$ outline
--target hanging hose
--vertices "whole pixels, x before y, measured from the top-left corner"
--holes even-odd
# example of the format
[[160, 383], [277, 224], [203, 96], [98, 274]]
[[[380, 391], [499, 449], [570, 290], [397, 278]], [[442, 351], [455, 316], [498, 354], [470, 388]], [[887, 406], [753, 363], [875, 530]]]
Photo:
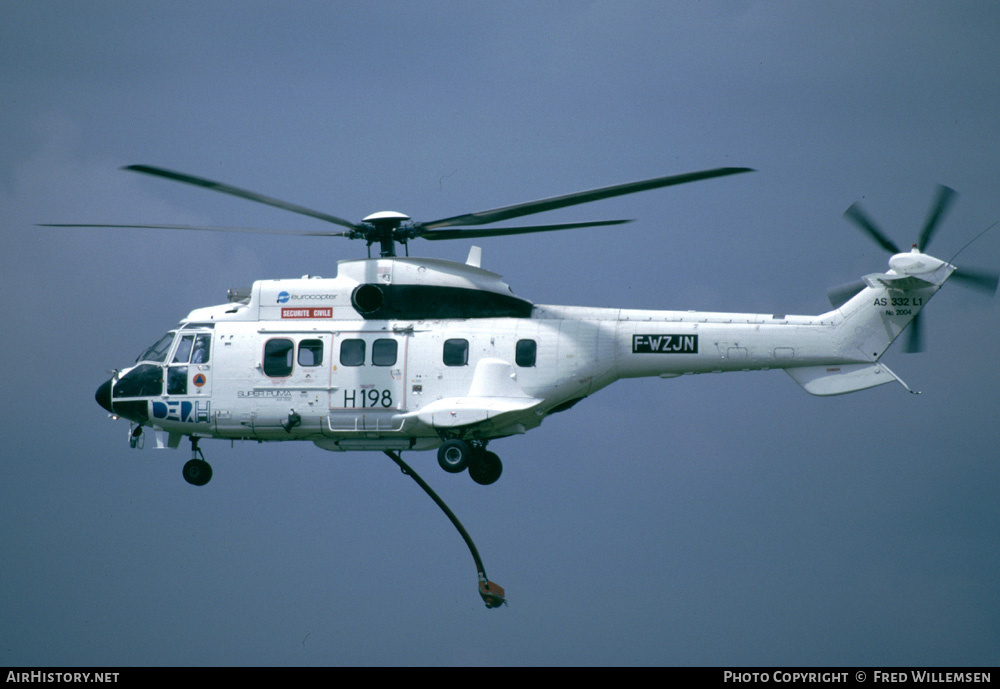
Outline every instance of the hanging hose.
[[494, 582], [490, 582], [486, 576], [485, 569], [476, 547], [468, 533], [455, 515], [442, 500], [418, 474], [402, 460], [398, 453], [388, 450], [383, 452], [399, 466], [403, 473], [409, 475], [433, 500], [451, 521], [465, 541], [474, 559], [477, 569], [479, 584], [479, 592], [487, 608], [495, 608], [505, 604], [504, 589]]

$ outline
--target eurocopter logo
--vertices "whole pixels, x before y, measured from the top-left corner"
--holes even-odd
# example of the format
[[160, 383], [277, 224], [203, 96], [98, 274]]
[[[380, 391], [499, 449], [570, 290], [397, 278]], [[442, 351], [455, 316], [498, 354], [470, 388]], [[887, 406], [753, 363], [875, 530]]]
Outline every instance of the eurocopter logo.
[[632, 353], [698, 353], [698, 335], [667, 335], [634, 335], [632, 341]]
[[277, 297], [277, 303], [282, 304], [286, 303], [290, 300], [331, 300], [336, 298], [337, 294], [291, 294], [286, 291], [281, 291]]

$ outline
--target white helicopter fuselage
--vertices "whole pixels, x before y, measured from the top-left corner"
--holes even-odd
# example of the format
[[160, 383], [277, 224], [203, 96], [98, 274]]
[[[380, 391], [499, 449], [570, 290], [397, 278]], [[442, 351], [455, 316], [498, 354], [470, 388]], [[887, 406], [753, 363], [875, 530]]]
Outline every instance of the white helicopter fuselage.
[[954, 270], [954, 266], [922, 254], [894, 255], [889, 272], [866, 276], [864, 289], [840, 307], [818, 316], [644, 310], [536, 305], [515, 296], [499, 276], [476, 266], [440, 260], [397, 257], [340, 262], [337, 277], [255, 281], [251, 289], [231, 295], [230, 303], [193, 310], [174, 331], [98, 390], [97, 401], [114, 413], [157, 431], [159, 446], [177, 447], [183, 436], [271, 441], [308, 440], [327, 450], [428, 450], [452, 438], [477, 443], [525, 432], [619, 378], [647, 376], [671, 377], [710, 372], [784, 369], [808, 392], [819, 395], [842, 394], [898, 380], [878, 359]]

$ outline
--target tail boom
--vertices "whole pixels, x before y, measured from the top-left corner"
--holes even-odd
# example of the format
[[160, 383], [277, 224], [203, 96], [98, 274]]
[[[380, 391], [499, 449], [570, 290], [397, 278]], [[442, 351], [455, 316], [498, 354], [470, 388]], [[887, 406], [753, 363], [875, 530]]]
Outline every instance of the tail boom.
[[617, 377], [661, 376], [668, 377], [694, 373], [783, 369], [810, 394], [825, 396], [843, 394], [896, 381], [906, 385], [879, 359], [955, 270], [949, 263], [913, 252], [892, 257], [889, 272], [864, 276], [865, 288], [838, 308], [817, 316], [618, 310], [615, 336]]

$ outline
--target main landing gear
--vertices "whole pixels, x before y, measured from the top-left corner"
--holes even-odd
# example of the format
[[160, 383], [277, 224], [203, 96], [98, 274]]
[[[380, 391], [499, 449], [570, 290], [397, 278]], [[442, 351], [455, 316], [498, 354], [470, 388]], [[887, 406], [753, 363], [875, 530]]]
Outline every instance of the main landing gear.
[[467, 469], [471, 478], [480, 485], [489, 485], [496, 482], [500, 478], [503, 468], [500, 458], [494, 453], [485, 449], [485, 441], [468, 441], [453, 438], [445, 441], [438, 450], [438, 460], [441, 467], [449, 473], [459, 473]]
[[192, 459], [185, 463], [182, 474], [185, 480], [189, 483], [196, 486], [202, 486], [207, 484], [212, 478], [212, 469], [198, 446], [198, 438], [191, 436], [192, 452]]

